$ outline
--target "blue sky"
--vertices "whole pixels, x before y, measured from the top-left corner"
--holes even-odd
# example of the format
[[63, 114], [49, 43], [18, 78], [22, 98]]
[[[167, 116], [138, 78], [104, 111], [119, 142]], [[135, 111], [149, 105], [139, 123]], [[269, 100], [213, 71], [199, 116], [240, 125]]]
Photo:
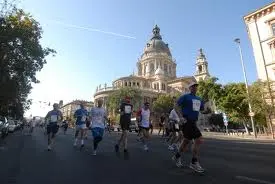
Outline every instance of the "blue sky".
[[[108, 86], [116, 78], [132, 74], [136, 67], [136, 63], [141, 54], [146, 43], [150, 39], [152, 28], [156, 22], [160, 28], [163, 40], [169, 44], [173, 56], [177, 62], [177, 76], [194, 75], [195, 67], [195, 61], [199, 48], [203, 48], [208, 59], [210, 74], [219, 78], [221, 83], [236, 82], [243, 81], [243, 77], [238, 50], [233, 40], [237, 37], [241, 39], [245, 63], [249, 82], [255, 81], [257, 77], [253, 53], [242, 17], [252, 11], [272, 2], [272, 0], [185, 0], [178, 1], [142, 0], [88, 0], [80, 0], [76, 1], [68, 0], [22, 0], [19, 6], [32, 14], [34, 18], [40, 22], [44, 32], [41, 42], [43, 46], [51, 47], [57, 51], [56, 57], [49, 57], [47, 65], [37, 75], [41, 83], [34, 86], [30, 97], [34, 102], [30, 110], [25, 114], [44, 115], [49, 107], [40, 106], [39, 101], [46, 102], [57, 102], [62, 99], [66, 102], [76, 99], [92, 100], [96, 87], [107, 82]], [[94, 29], [130, 36], [126, 37], [91, 30]]]

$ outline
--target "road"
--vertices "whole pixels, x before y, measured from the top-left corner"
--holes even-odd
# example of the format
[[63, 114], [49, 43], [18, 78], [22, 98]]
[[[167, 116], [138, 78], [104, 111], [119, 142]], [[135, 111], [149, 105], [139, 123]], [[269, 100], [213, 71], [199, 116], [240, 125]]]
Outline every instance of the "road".
[[[151, 149], [149, 152], [144, 152], [140, 143], [136, 141], [136, 134], [130, 134], [129, 147], [130, 154], [129, 158], [125, 158], [123, 153], [117, 155], [114, 153], [113, 146], [120, 133], [113, 132], [112, 134], [106, 133], [103, 141], [99, 148], [97, 156], [92, 156], [92, 141], [90, 136], [87, 142], [86, 149], [81, 151], [72, 146], [73, 140], [72, 135], [74, 130], [69, 130], [68, 134], [64, 135], [60, 132], [57, 137], [53, 152], [46, 151], [46, 137], [43, 133], [42, 129], [36, 128], [33, 135], [29, 136], [17, 131], [8, 137], [0, 150], [0, 184], [10, 183], [23, 184], [63, 184], [87, 183], [102, 184], [141, 184], [154, 183], [159, 184], [176, 183], [211, 184], [209, 183], [247, 184], [252, 183], [275, 184], [275, 145], [271, 143], [253, 142], [237, 140], [220, 140], [207, 138], [201, 150], [201, 164], [206, 170], [205, 174], [201, 175], [192, 171], [188, 168], [176, 168], [171, 160], [171, 155], [166, 146], [159, 137], [153, 136], [149, 145]], [[190, 160], [192, 155], [188, 153], [184, 156], [187, 164]]]

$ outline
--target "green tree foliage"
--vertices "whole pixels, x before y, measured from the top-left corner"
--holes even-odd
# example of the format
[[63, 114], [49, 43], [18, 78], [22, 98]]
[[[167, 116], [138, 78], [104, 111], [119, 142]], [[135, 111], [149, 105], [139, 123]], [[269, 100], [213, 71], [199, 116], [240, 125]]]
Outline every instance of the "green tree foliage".
[[267, 87], [266, 88], [266, 83], [259, 81], [255, 81], [250, 87], [250, 98], [252, 106], [252, 109], [255, 114], [255, 117], [254, 115], [256, 125], [261, 126], [267, 126], [267, 119], [266, 119], [272, 112], [273, 109], [274, 112], [274, 108], [272, 109], [272, 106], [266, 103], [266, 101], [264, 98], [264, 94]]
[[3, 114], [13, 116], [23, 116], [24, 111], [28, 108], [31, 102], [27, 97], [31, 91], [33, 83], [37, 83], [39, 82], [36, 77], [36, 73], [41, 70], [46, 63], [46, 57], [51, 54], [55, 53], [55, 51], [49, 48], [43, 48], [40, 43], [40, 40], [42, 36], [42, 29], [37, 21], [28, 14], [23, 11], [24, 10], [14, 8], [11, 12], [6, 11], [2, 11], [0, 18], [0, 84], [1, 88], [0, 93], [0, 113]]
[[224, 86], [223, 91], [223, 96], [220, 98], [218, 107], [224, 111], [228, 116], [230, 120], [230, 121], [241, 122], [239, 123], [244, 123], [248, 122], [249, 118], [248, 114], [249, 114], [247, 97], [246, 88], [244, 83], [232, 83]]
[[199, 86], [198, 87], [197, 95], [199, 96], [206, 102], [210, 100], [214, 101], [218, 101], [222, 95], [222, 85], [218, 83], [217, 84], [218, 78], [214, 77], [213, 77], [205, 80], [203, 80], [198, 82]]
[[[161, 113], [168, 113], [172, 110], [174, 106], [174, 102], [173, 98], [174, 96], [166, 94], [163, 94], [158, 97], [156, 101], [154, 101], [153, 106], [153, 111], [160, 114]], [[176, 99], [178, 97], [177, 95]]]
[[124, 87], [120, 88], [109, 95], [107, 105], [109, 113], [110, 112], [114, 112], [118, 109], [122, 99], [123, 99], [127, 96], [131, 98], [131, 103], [133, 104], [134, 108], [134, 110], [136, 110], [140, 107], [142, 99], [141, 92], [138, 88], [127, 87]]

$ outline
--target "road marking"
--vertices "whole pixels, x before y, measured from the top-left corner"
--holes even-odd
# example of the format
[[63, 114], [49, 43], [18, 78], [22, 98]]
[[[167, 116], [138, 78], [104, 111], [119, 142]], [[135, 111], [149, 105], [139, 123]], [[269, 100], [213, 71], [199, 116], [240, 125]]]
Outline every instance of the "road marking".
[[249, 181], [257, 183], [266, 184], [275, 184], [274, 182], [267, 181], [253, 178], [248, 177], [244, 176], [235, 176], [236, 179]]

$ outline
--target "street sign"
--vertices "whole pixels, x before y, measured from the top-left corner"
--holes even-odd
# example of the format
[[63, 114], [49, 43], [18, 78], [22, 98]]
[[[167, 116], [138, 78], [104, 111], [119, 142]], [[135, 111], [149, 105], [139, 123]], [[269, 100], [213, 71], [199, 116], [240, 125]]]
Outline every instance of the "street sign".
[[228, 121], [227, 117], [225, 113], [223, 113], [223, 117], [224, 125], [227, 126], [228, 126]]
[[250, 116], [252, 117], [256, 115], [255, 114], [254, 112], [250, 112], [249, 115]]
[[228, 122], [224, 122], [224, 125], [227, 126], [228, 126]]

